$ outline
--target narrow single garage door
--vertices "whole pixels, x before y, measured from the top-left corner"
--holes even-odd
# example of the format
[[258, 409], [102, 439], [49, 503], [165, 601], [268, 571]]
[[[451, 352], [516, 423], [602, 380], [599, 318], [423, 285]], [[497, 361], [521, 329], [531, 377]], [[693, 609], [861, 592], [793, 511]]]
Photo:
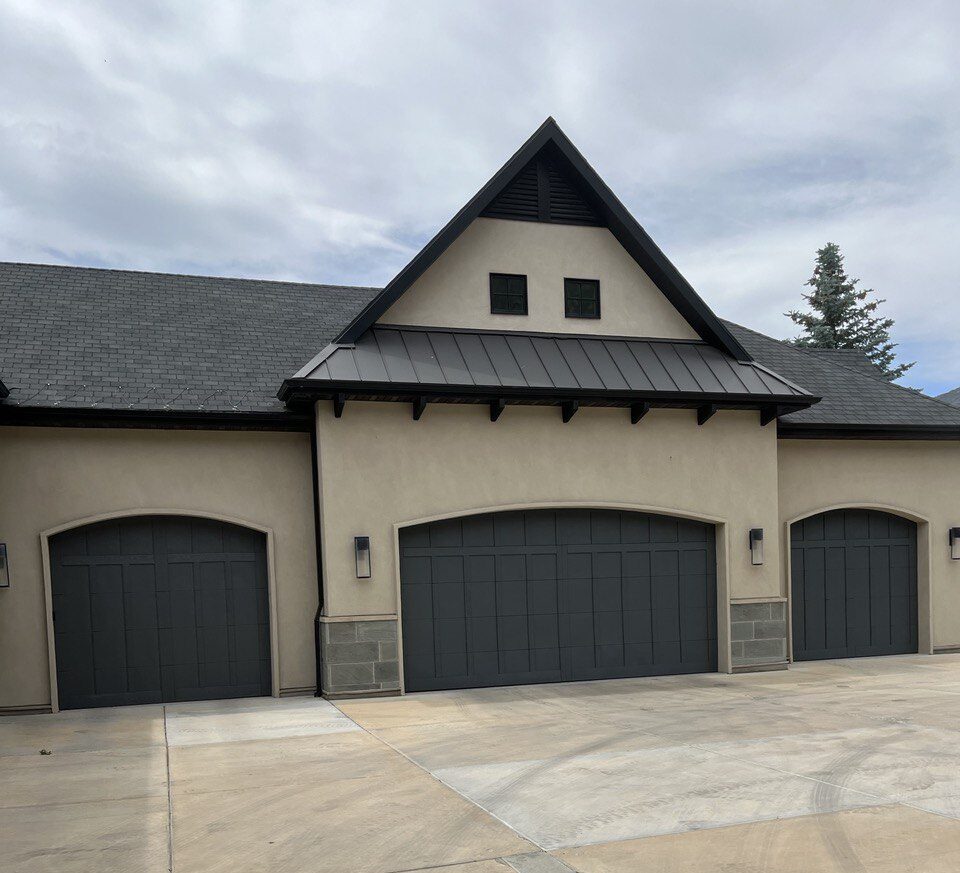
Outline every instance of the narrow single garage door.
[[918, 647], [916, 525], [908, 520], [882, 512], [850, 509], [822, 513], [791, 525], [793, 650], [796, 661], [916, 652]]
[[57, 535], [50, 545], [58, 692], [61, 709], [265, 695], [271, 694], [271, 675], [265, 541], [263, 534], [233, 525], [200, 518], [158, 516], [131, 518], [94, 524]]
[[406, 690], [422, 690], [715, 671], [717, 663], [715, 537], [713, 526], [689, 520], [630, 512], [571, 510], [540, 510], [471, 516], [403, 529], [400, 536], [403, 661]]

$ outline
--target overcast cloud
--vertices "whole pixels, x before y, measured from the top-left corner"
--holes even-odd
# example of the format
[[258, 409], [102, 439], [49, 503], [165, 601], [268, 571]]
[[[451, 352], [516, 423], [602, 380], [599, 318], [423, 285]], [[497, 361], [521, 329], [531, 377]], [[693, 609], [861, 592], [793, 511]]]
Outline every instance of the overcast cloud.
[[779, 337], [794, 335], [784, 312], [798, 303], [817, 248], [830, 240], [842, 245], [850, 272], [886, 297], [903, 357], [920, 361], [904, 381], [935, 394], [960, 384], [957, 304], [960, 294], [960, 5], [955, 2], [524, 2], [226, 2], [61, 2], [0, 0], [0, 259], [353, 284], [383, 284], [479, 188], [547, 115], [552, 115], [717, 313]]

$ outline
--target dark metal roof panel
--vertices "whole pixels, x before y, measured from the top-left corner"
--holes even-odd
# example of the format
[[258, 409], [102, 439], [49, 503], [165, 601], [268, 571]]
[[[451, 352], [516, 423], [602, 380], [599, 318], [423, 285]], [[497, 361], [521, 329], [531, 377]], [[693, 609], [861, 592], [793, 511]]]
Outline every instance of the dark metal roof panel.
[[535, 334], [379, 325], [359, 338], [355, 346], [338, 346], [305, 378], [321, 383], [326, 382], [412, 385], [501, 389], [555, 389], [559, 392], [595, 391], [658, 393], [688, 392], [716, 396], [801, 398], [810, 395], [759, 365], [738, 362], [705, 343], [699, 342], [562, 334]]

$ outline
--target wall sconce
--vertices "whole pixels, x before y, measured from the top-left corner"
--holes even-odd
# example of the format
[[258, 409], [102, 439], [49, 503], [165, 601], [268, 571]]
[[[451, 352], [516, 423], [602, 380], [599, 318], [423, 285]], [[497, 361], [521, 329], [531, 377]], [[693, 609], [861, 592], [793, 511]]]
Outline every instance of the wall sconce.
[[954, 560], [960, 560], [960, 528], [954, 527], [949, 529], [950, 558]]
[[0, 588], [10, 588], [9, 568], [7, 556], [7, 545], [4, 543], [0, 543]]
[[359, 579], [367, 579], [371, 577], [370, 537], [366, 536], [356, 536], [354, 539], [356, 567], [356, 577]]
[[751, 529], [749, 532], [749, 544], [751, 555], [751, 561], [752, 565], [761, 565], [764, 563], [763, 548], [763, 529]]

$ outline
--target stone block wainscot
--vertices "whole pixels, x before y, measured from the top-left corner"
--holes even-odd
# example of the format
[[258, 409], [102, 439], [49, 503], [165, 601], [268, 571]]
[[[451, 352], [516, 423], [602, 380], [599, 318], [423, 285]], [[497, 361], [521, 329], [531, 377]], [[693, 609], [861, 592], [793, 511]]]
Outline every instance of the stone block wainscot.
[[399, 692], [399, 675], [397, 621], [393, 618], [336, 618], [320, 617], [320, 632], [321, 685], [324, 696], [332, 697], [382, 693], [394, 694]]
[[760, 669], [787, 669], [787, 631], [786, 600], [781, 598], [773, 601], [731, 602], [731, 661], [734, 672], [743, 672]]

